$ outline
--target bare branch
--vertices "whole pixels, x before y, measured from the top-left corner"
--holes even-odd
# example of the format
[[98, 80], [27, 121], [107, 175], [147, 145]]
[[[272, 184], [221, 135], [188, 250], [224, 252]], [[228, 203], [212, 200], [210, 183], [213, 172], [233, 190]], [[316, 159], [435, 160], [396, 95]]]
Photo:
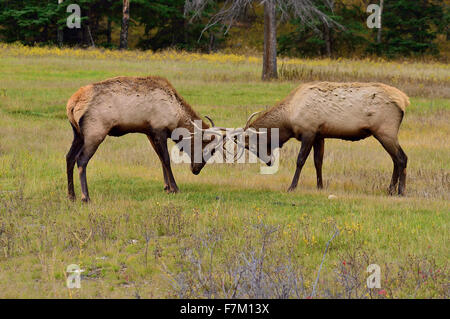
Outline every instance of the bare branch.
[[[343, 27], [317, 8], [314, 4], [312, 0], [225, 0], [220, 10], [211, 17], [202, 32], [200, 37], [208, 29], [220, 23], [226, 25], [225, 35], [233, 24], [245, 11], [248, 8], [255, 4], [263, 6], [268, 1], [274, 2], [279, 11], [280, 21], [285, 21], [291, 18], [299, 18], [301, 22], [316, 30], [315, 21], [321, 21], [329, 26]], [[191, 22], [199, 18], [208, 5], [215, 3], [215, 0], [186, 0], [184, 12], [185, 16], [191, 16], [190, 21]], [[331, 10], [334, 5], [334, 0], [322, 0]]]
[[336, 226], [336, 228], [335, 232], [329, 241], [327, 242], [325, 250], [318, 272], [313, 288], [311, 295], [311, 297], [314, 297], [316, 292], [316, 288], [319, 281], [320, 275], [321, 270], [330, 244], [333, 239], [339, 234], [339, 230]]

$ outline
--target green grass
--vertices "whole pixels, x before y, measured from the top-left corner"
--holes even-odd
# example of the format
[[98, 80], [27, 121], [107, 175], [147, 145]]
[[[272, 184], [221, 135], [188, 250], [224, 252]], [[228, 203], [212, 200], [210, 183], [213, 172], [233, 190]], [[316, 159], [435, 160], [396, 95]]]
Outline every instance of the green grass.
[[[192, 175], [187, 165], [172, 165], [181, 193], [167, 196], [163, 191], [161, 165], [144, 135], [129, 135], [119, 138], [107, 138], [89, 164], [87, 175], [93, 204], [70, 203], [66, 198], [65, 155], [71, 145], [72, 133], [65, 115], [65, 102], [82, 85], [118, 75], [161, 75], [166, 77], [199, 113], [212, 116], [218, 126], [241, 127], [249, 114], [281, 100], [302, 81], [277, 81], [266, 83], [259, 81], [259, 64], [168, 61], [97, 60], [84, 57], [15, 57], [4, 55], [0, 61], [0, 281], [0, 297], [60, 298], [149, 297], [164, 298], [182, 295], [169, 282], [183, 272], [191, 282], [197, 280], [185, 251], [192, 251], [212, 277], [208, 284], [215, 297], [224, 296], [214, 288], [222, 279], [228, 282], [227, 272], [252, 252], [259, 252], [264, 235], [256, 225], [270, 225], [278, 228], [267, 247], [266, 272], [290, 263], [303, 275], [305, 290], [310, 292], [327, 243], [338, 226], [340, 233], [330, 245], [319, 284], [320, 296], [361, 296], [348, 291], [335, 277], [349, 259], [360, 283], [364, 287], [368, 263], [381, 265], [382, 285], [389, 297], [448, 297], [449, 195], [450, 150], [448, 146], [450, 106], [449, 99], [413, 97], [399, 133], [400, 142], [409, 158], [406, 198], [385, 196], [393, 165], [389, 156], [373, 138], [354, 143], [335, 140], [326, 141], [324, 165], [325, 190], [316, 191], [314, 165], [309, 158], [303, 171], [298, 189], [293, 193], [285, 193], [294, 172], [299, 143], [291, 140], [282, 150], [281, 168], [277, 174], [268, 176], [258, 174], [260, 164], [207, 165], [199, 176]], [[70, 264], [80, 264], [86, 271], [81, 290], [68, 290], [65, 285], [65, 269]], [[188, 292], [187, 296], [197, 297], [206, 296], [205, 289]], [[214, 246], [212, 264], [203, 253]], [[328, 194], [335, 194], [337, 198], [329, 201]], [[79, 196], [79, 185], [77, 177], [76, 190]]]

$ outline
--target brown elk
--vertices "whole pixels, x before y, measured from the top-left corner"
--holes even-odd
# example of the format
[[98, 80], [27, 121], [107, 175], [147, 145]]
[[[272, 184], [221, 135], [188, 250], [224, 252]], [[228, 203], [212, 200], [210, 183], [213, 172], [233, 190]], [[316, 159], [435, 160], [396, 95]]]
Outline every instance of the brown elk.
[[[397, 135], [406, 108], [409, 104], [409, 98], [401, 91], [393, 87], [379, 83], [342, 83], [320, 82], [316, 83], [308, 83], [301, 85], [290, 93], [285, 99], [256, 118], [253, 122], [249, 123], [257, 113], [251, 114], [243, 131], [251, 131], [261, 134], [261, 128], [267, 128], [267, 154], [262, 154], [257, 146], [253, 151], [258, 157], [269, 166], [273, 163], [272, 151], [276, 146], [271, 145], [270, 128], [279, 128], [279, 148], [292, 137], [302, 142], [297, 161], [297, 167], [291, 184], [288, 191], [294, 190], [297, 186], [301, 170], [312, 148], [314, 148], [314, 160], [317, 178], [317, 188], [323, 188], [322, 173], [322, 166], [324, 151], [324, 138], [335, 138], [353, 141], [361, 140], [373, 135], [390, 155], [394, 164], [392, 178], [389, 188], [389, 194], [394, 194], [398, 183], [398, 195], [404, 195], [405, 189], [407, 158], [399, 144]], [[247, 137], [244, 146], [251, 151]]]
[[[194, 121], [201, 121], [201, 129], [210, 128], [179, 94], [165, 78], [149, 76], [151, 77], [117, 77], [80, 88], [69, 100], [67, 104], [67, 115], [72, 126], [74, 137], [71, 147], [66, 157], [67, 165], [68, 193], [69, 198], [74, 200], [75, 196], [73, 180], [73, 170], [76, 162], [78, 166], [82, 193], [82, 200], [86, 202], [90, 201], [86, 177], [86, 170], [87, 164], [107, 135], [112, 136], [121, 136], [128, 133], [142, 133], [147, 135], [162, 164], [165, 187], [163, 188], [169, 193], [175, 193], [179, 191], [172, 172], [167, 144], [167, 140], [175, 128], [186, 128], [189, 132], [194, 133]], [[206, 162], [203, 156], [199, 163], [194, 162], [194, 156], [191, 156], [191, 170], [195, 175], [199, 174]], [[202, 140], [202, 150], [210, 145], [215, 136], [210, 134], [210, 140]], [[215, 149], [211, 149], [209, 154], [213, 154]], [[213, 125], [212, 119], [208, 118]], [[192, 138], [192, 148], [194, 143]]]

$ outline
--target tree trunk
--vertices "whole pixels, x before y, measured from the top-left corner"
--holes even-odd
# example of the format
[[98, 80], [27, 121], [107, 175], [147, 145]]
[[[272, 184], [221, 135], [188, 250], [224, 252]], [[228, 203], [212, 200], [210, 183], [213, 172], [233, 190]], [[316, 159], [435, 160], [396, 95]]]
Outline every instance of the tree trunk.
[[329, 58], [331, 57], [332, 53], [331, 33], [331, 32], [330, 28], [326, 21], [323, 22], [324, 30], [324, 37], [326, 48], [326, 53]]
[[89, 32], [88, 33], [89, 20], [85, 20], [84, 24], [82, 28], [83, 32], [82, 33], [82, 45], [85, 46], [85, 47], [90, 45]]
[[89, 37], [91, 45], [91, 46], [95, 48], [95, 43], [93, 38], [92, 33], [90, 29], [90, 27], [88, 24], [87, 29], [87, 30]]
[[57, 33], [57, 38], [58, 44], [60, 47], [63, 46], [64, 38], [63, 36], [64, 32], [63, 34], [63, 29], [58, 28]]
[[[324, 30], [324, 39], [326, 47], [326, 53], [329, 58], [332, 56], [333, 50], [333, 38], [332, 34], [333, 32], [333, 28], [325, 18], [322, 18]], [[335, 1], [333, 0], [326, 0], [326, 4], [330, 10], [332, 15], [334, 15], [334, 9]]]
[[211, 31], [210, 36], [208, 49], [208, 53], [212, 53], [215, 49], [215, 37], [213, 33]]
[[[57, 25], [57, 41], [59, 46], [61, 47], [63, 44], [63, 32], [64, 34], [63, 30], [64, 30], [61, 26]], [[61, 5], [63, 1], [64, 0], [58, 0], [58, 5]]]
[[108, 46], [111, 45], [112, 38], [111, 40], [112, 32], [112, 21], [110, 17], [108, 15], [107, 24], [107, 28], [106, 32], [107, 42]]
[[380, 0], [380, 13], [379, 20], [380, 22], [377, 34], [377, 43], [379, 44], [381, 43], [382, 27], [382, 16], [383, 10], [384, 0]]
[[272, 0], [265, 2], [264, 7], [264, 48], [263, 63], [262, 80], [269, 80], [278, 78], [277, 67], [277, 50], [276, 27], [276, 6]]
[[120, 37], [120, 43], [119, 48], [122, 49], [127, 49], [128, 47], [128, 37], [129, 17], [130, 19], [129, 12], [129, 6], [130, 8], [129, 0], [123, 0], [123, 14], [121, 30]]

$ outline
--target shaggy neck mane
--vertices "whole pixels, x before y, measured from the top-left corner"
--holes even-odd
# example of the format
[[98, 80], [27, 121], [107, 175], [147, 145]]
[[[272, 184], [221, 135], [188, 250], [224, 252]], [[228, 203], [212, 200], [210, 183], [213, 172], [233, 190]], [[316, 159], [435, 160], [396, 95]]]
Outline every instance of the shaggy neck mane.
[[291, 91], [289, 95], [284, 99], [273, 106], [262, 114], [252, 122], [249, 126], [255, 129], [264, 128], [278, 128], [281, 130], [286, 128], [287, 130], [286, 123], [286, 117], [285, 119], [286, 108], [299, 88]]
[[291, 129], [286, 120], [286, 111], [285, 107], [287, 104], [285, 99], [283, 101], [274, 106], [262, 114], [248, 126], [256, 130], [267, 128], [268, 134], [268, 142], [271, 138], [271, 128], [279, 128], [279, 142], [281, 147], [291, 136]]
[[183, 110], [187, 116], [182, 118], [179, 123], [179, 127], [183, 127], [187, 129], [191, 132], [194, 132], [194, 127], [191, 121], [200, 120], [202, 121], [202, 128], [206, 129], [210, 126], [204, 122], [201, 118], [176, 90], [167, 79], [160, 77], [150, 77], [154, 80], [160, 83], [161, 87], [165, 90], [173, 94], [182, 107]]
[[268, 128], [266, 129], [275, 128], [279, 128], [281, 132], [281, 130], [285, 129], [287, 124], [286, 121], [286, 114], [287, 98], [273, 106], [255, 119], [249, 126], [257, 130], [263, 128]]

